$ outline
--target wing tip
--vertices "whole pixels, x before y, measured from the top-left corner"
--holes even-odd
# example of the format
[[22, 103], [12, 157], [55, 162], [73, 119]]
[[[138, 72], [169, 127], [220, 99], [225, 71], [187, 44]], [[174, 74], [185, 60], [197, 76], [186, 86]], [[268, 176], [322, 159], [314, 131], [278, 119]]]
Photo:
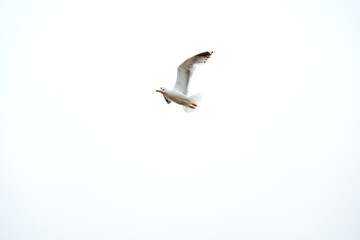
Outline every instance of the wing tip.
[[194, 56], [197, 57], [203, 57], [204, 59], [203, 63], [207, 63], [206, 62], [210, 57], [212, 55], [213, 51], [207, 51], [205, 52], [200, 53]]
[[195, 56], [202, 57], [208, 58], [212, 55], [213, 51], [207, 51], [200, 53]]

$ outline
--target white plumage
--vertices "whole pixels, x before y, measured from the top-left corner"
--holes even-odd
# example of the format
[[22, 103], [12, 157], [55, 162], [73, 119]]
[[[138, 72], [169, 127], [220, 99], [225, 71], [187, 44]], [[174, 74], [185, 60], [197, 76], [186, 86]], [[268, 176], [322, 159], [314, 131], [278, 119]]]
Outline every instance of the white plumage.
[[201, 100], [201, 94], [196, 94], [192, 96], [188, 97], [187, 95], [189, 83], [192, 75], [197, 65], [206, 63], [207, 59], [211, 56], [213, 52], [208, 52], [208, 51], [196, 55], [186, 60], [181, 64], [179, 66], [177, 70], [177, 79], [175, 85], [173, 89], [169, 90], [165, 88], [161, 87], [160, 90], [155, 91], [162, 93], [165, 99], [168, 104], [172, 102], [172, 101], [176, 103], [184, 106], [185, 112], [192, 112], [198, 107]]

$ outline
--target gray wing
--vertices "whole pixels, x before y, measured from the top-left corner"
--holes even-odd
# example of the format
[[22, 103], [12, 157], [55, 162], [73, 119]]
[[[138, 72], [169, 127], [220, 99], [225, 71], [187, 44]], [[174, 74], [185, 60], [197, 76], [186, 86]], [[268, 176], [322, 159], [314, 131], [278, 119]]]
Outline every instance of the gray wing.
[[186, 95], [188, 91], [188, 86], [192, 75], [196, 67], [196, 65], [206, 63], [207, 59], [211, 56], [213, 52], [206, 51], [206, 52], [201, 53], [194, 56], [188, 59], [181, 64], [179, 66], [177, 70], [177, 79], [174, 88], [175, 89], [185, 94]]

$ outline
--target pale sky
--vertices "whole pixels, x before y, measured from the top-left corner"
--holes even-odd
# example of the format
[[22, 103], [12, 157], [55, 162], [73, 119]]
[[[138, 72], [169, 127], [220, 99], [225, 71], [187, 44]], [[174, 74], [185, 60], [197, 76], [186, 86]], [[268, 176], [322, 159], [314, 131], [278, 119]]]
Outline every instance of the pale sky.
[[[98, 240], [184, 240], [257, 240], [272, 239], [277, 240], [360, 239], [360, 29], [360, 1], [281, 1], [187, 1], [81, 1], [1, 0], [0, 5], [0, 240]], [[201, 109], [187, 115], [179, 105], [166, 103], [161, 94], [154, 92], [161, 87], [172, 88], [175, 82], [177, 65], [189, 57], [209, 49], [215, 52], [207, 63], [196, 70], [189, 89], [190, 95], [200, 92], [203, 98]]]

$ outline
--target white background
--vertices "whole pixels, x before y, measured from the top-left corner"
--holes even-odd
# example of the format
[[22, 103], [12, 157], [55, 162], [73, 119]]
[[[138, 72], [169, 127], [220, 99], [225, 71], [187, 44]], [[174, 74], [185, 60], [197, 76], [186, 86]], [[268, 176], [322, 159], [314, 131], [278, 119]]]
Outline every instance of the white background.
[[[212, 240], [265, 239], [360, 239], [360, 163], [360, 96], [360, 5], [358, 1], [186, 1], [3, 1], [0, 6], [0, 236], [2, 240], [37, 239], [120, 239], [129, 240], [208, 239]], [[188, 115], [176, 104], [167, 105], [161, 94], [155, 92], [160, 86], [171, 88], [175, 82], [177, 66], [187, 58], [207, 50], [215, 51], [209, 61], [197, 69], [190, 85], [190, 95], [201, 91], [203, 98], [202, 108]]]

